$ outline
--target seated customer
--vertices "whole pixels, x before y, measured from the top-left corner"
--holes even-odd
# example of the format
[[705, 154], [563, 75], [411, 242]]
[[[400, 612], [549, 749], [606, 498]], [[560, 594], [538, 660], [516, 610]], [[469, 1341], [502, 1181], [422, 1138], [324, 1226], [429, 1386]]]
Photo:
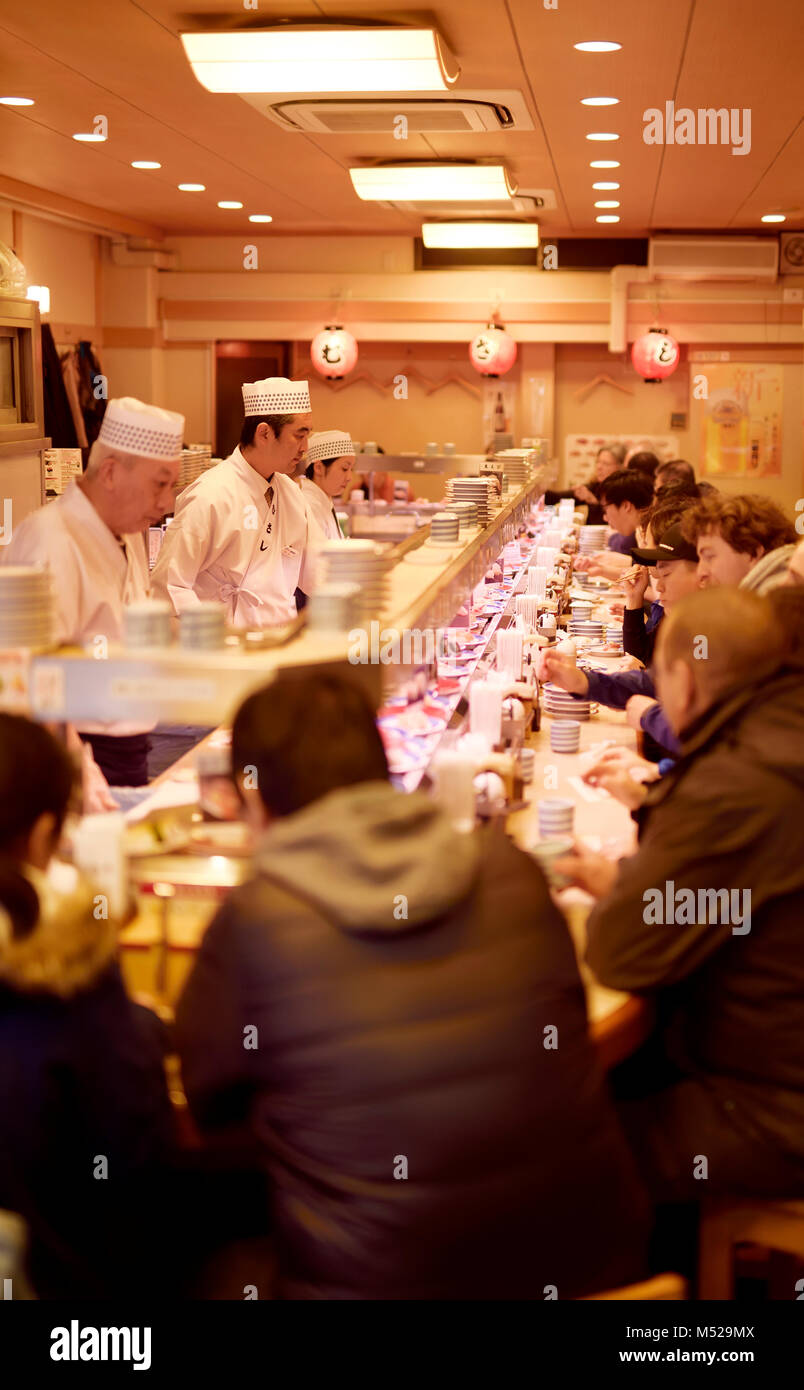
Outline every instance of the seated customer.
[[762, 494], [747, 494], [728, 497], [718, 494], [703, 500], [685, 515], [683, 526], [685, 537], [697, 547], [701, 588], [732, 584], [764, 595], [786, 581], [788, 566], [798, 538], [793, 524], [776, 504]]
[[30, 1278], [41, 1298], [95, 1298], [152, 1296], [164, 1262], [155, 1258], [155, 1245], [166, 1235], [151, 1214], [150, 1182], [172, 1139], [172, 1114], [166, 1087], [156, 1020], [128, 1000], [116, 962], [116, 928], [89, 887], [64, 866], [70, 881], [58, 887], [45, 874], [59, 838], [73, 788], [73, 767], [68, 755], [45, 728], [20, 717], [0, 712], [0, 1207], [21, 1214], [30, 1230]]
[[605, 522], [616, 532], [609, 540], [609, 549], [626, 556], [636, 543], [635, 534], [643, 513], [649, 508], [653, 499], [653, 485], [651, 479], [638, 469], [624, 469], [609, 476], [601, 488], [601, 498], [603, 505]]
[[664, 622], [657, 649], [658, 688], [667, 714], [681, 741], [683, 755], [673, 772], [650, 789], [639, 817], [640, 835], [638, 853], [615, 864], [585, 853], [557, 864], [600, 899], [589, 920], [587, 960], [599, 981], [611, 987], [656, 998], [662, 1074], [653, 1066], [649, 1094], [627, 1101], [622, 1110], [636, 1154], [658, 1200], [685, 1201], [727, 1193], [804, 1197], [804, 954], [801, 949], [801, 924], [804, 911], [804, 712], [800, 671], [790, 659], [790, 643], [770, 602], [754, 594], [726, 588], [689, 597]]
[[681, 484], [691, 487], [696, 486], [695, 473], [692, 464], [682, 459], [673, 459], [664, 463], [660, 463], [654, 475], [655, 489], [657, 494], [667, 489]]
[[602, 446], [597, 452], [594, 469], [594, 476], [588, 483], [578, 485], [573, 489], [561, 491], [549, 490], [545, 492], [545, 505], [554, 504], [563, 499], [570, 498], [588, 506], [587, 525], [604, 525], [603, 509], [599, 499], [602, 484], [609, 475], [623, 467], [625, 456], [625, 447], [617, 442]]
[[641, 472], [649, 478], [653, 487], [660, 464], [658, 457], [652, 451], [638, 450], [627, 456], [625, 466], [626, 470], [635, 470]]
[[[623, 621], [623, 646], [626, 653], [634, 656], [645, 665], [651, 661], [659, 624], [664, 614], [664, 609], [658, 597], [654, 597], [647, 619], [642, 608], [645, 595], [651, 581], [650, 572], [643, 563], [638, 562], [623, 576], [626, 590], [626, 600]], [[656, 537], [661, 538], [664, 532], [680, 521], [682, 516], [699, 496], [696, 486], [677, 485], [665, 489], [654, 501], [645, 517], [646, 547], [653, 548]]]
[[457, 834], [442, 810], [420, 790], [408, 795], [393, 789], [371, 708], [351, 680], [286, 672], [242, 705], [233, 727], [232, 762], [250, 822], [260, 834], [253, 879], [231, 894], [208, 929], [176, 1014], [187, 1098], [200, 1124], [211, 1131], [249, 1117], [272, 1180], [283, 1295], [343, 1299], [544, 1298], [547, 1285], [565, 1297], [631, 1280], [641, 1261], [642, 1205], [626, 1165], [589, 1046], [584, 1000], [571, 941], [538, 867], [503, 835]]
[[[541, 652], [540, 676], [568, 691], [611, 707], [627, 710], [629, 724], [648, 734], [666, 755], [675, 756], [679, 750], [678, 740], [656, 698], [656, 687], [652, 670], [617, 672], [583, 671], [557, 648], [546, 648]], [[634, 559], [642, 565], [655, 567], [657, 595], [665, 613], [698, 588], [698, 567], [694, 548], [682, 536], [680, 528], [677, 524], [666, 531], [655, 549], [633, 550]]]

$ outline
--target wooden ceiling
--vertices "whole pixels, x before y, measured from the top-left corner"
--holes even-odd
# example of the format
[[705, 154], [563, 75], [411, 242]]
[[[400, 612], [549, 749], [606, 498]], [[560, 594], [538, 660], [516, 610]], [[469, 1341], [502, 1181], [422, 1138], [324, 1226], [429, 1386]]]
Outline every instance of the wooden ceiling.
[[[0, 0], [0, 93], [33, 97], [34, 107], [0, 109], [0, 198], [20, 197], [19, 182], [103, 210], [172, 235], [242, 233], [249, 213], [270, 213], [275, 220], [259, 234], [401, 234], [417, 232], [421, 219], [358, 201], [348, 176], [349, 165], [374, 158], [400, 158], [399, 142], [385, 137], [284, 132], [235, 95], [212, 95], [197, 84], [177, 37], [182, 30], [293, 19], [426, 19], [440, 29], [463, 69], [456, 90], [522, 91], [534, 128], [498, 134], [410, 137], [405, 158], [503, 158], [521, 188], [551, 188], [556, 193], [557, 209], [539, 216], [544, 235], [638, 236], [670, 230], [776, 233], [759, 221], [763, 213], [786, 212], [785, 231], [804, 227], [804, 130], [800, 76], [804, 59], [803, 0], [605, 0], [559, 0], [557, 9], [546, 9], [541, 0], [437, 0], [428, 11], [401, 11], [375, 0], [293, 0], [246, 10], [240, 0], [195, 0], [192, 14], [165, 0], [42, 0], [26, 5]], [[677, 107], [751, 110], [751, 153], [733, 156], [729, 145], [649, 146], [643, 139], [645, 111], [673, 99]], [[101, 114], [109, 120], [107, 143], [83, 146], [70, 138]], [[620, 223], [608, 228], [595, 223], [595, 198], [619, 199]], [[573, 43], [602, 37], [622, 43], [620, 52], [592, 56], [574, 51]], [[619, 106], [597, 109], [581, 106], [582, 96], [618, 96]], [[595, 129], [619, 132], [617, 144], [592, 144], [584, 136]], [[615, 172], [592, 172], [588, 161], [601, 157], [621, 160]], [[131, 159], [157, 159], [162, 169], [146, 172], [130, 168]], [[618, 193], [593, 193], [595, 178], [620, 182]], [[243, 212], [218, 210], [219, 198], [243, 201]], [[179, 182], [204, 182], [205, 193], [180, 193]]]

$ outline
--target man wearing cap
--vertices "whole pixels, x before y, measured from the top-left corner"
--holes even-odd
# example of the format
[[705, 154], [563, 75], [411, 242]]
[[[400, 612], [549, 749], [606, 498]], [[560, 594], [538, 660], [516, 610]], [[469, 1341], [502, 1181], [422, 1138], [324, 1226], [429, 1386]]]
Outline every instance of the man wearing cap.
[[224, 603], [228, 621], [235, 626], [263, 628], [284, 624], [296, 617], [295, 591], [310, 592], [309, 512], [293, 477], [306, 451], [311, 419], [308, 383], [271, 378], [242, 385], [245, 415], [240, 444], [231, 455], [183, 491], [151, 577], [153, 593], [172, 602], [177, 615], [205, 600]]
[[334, 500], [341, 496], [350, 483], [355, 459], [355, 446], [349, 434], [338, 430], [316, 432], [310, 435], [306, 459], [307, 467], [299, 483], [313, 520], [327, 539], [341, 539], [342, 535], [335, 511]]
[[[25, 518], [15, 531], [0, 564], [45, 564], [53, 571], [56, 614], [55, 637], [60, 644], [84, 646], [93, 651], [96, 638], [121, 641], [124, 606], [149, 596], [148, 565], [143, 532], [172, 509], [185, 428], [183, 415], [126, 397], [110, 400], [83, 476], [70, 482], [63, 495]], [[147, 734], [153, 725], [136, 722], [82, 722], [78, 731], [92, 749], [96, 763], [110, 785], [135, 786], [147, 784]]]

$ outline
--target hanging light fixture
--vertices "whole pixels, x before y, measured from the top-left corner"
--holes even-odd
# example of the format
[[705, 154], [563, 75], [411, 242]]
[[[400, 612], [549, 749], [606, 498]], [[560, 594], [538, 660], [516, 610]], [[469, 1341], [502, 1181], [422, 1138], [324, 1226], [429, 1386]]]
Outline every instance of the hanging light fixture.
[[358, 360], [358, 345], [354, 336], [341, 325], [328, 325], [312, 339], [310, 352], [312, 365], [319, 374], [328, 379], [335, 380], [341, 379], [353, 370]]
[[483, 331], [474, 338], [469, 347], [470, 362], [477, 372], [484, 376], [497, 377], [503, 375], [513, 366], [517, 356], [517, 343], [507, 332], [503, 326], [491, 321]]
[[674, 337], [662, 328], [651, 328], [635, 340], [631, 352], [632, 364], [646, 383], [657, 383], [669, 377], [678, 368], [680, 357], [680, 347]]

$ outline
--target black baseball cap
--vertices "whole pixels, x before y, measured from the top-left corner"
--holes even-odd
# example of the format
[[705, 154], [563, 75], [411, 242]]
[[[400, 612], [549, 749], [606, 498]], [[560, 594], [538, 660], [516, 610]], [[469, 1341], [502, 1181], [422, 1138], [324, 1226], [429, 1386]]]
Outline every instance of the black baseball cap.
[[685, 560], [697, 564], [698, 557], [696, 548], [683, 535], [680, 524], [676, 524], [663, 533], [656, 547], [652, 549], [633, 549], [630, 553], [635, 563], [651, 566], [662, 560]]

